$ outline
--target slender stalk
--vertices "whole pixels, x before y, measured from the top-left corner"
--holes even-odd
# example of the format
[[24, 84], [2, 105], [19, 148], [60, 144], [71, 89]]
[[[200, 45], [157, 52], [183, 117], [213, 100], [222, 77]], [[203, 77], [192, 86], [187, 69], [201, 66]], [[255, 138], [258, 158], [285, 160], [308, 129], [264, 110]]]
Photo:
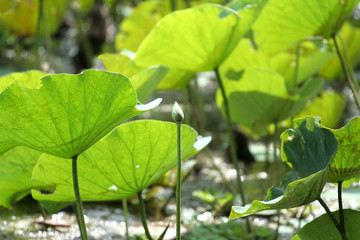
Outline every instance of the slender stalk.
[[332, 36], [337, 53], [338, 56], [341, 63], [342, 68], [346, 79], [350, 88], [351, 88], [357, 107], [360, 109], [360, 98], [359, 94], [358, 89], [355, 84], [353, 79], [352, 79], [350, 74], [345, 63], [344, 57], [343, 56], [338, 45], [335, 34]]
[[40, 201], [37, 201], [39, 207], [40, 213], [44, 220], [46, 220], [48, 217], [48, 215], [43, 205]]
[[323, 207], [330, 218], [331, 220], [334, 224], [338, 230], [342, 238], [342, 240], [347, 240], [346, 234], [345, 233], [342, 229], [340, 225], [330, 210], [326, 204], [321, 198], [320, 196], [318, 199], [317, 199], [322, 206]]
[[343, 182], [341, 181], [339, 182], [338, 183], [338, 197], [339, 211], [340, 225], [343, 231], [346, 232], [344, 217], [343, 205], [342, 200], [342, 184]]
[[[229, 105], [225, 90], [218, 68], [215, 68], [215, 72], [218, 84], [222, 94], [225, 111], [226, 117], [227, 130], [229, 137], [231, 156], [237, 175], [237, 184], [240, 195], [242, 201], [242, 205], [246, 204], [244, 191], [243, 188], [239, 166], [239, 162], [237, 157], [235, 141], [232, 129], [230, 112]], [[248, 233], [251, 233], [251, 227], [248, 218], [246, 218], [247, 229]]]
[[122, 204], [124, 213], [125, 223], [125, 230], [126, 240], [129, 240], [129, 229], [128, 218], [128, 214], [127, 199], [122, 199]]
[[140, 205], [141, 217], [142, 222], [144, 230], [145, 230], [145, 234], [148, 239], [148, 240], [152, 240], [152, 238], [149, 231], [146, 220], [146, 215], [144, 202], [142, 196], [142, 191], [141, 191], [137, 193]]
[[273, 155], [274, 161], [277, 165], [278, 164], [277, 151], [277, 140], [278, 124], [276, 120], [274, 123], [274, 129], [273, 144]]
[[181, 122], [177, 122], [177, 151], [178, 155], [177, 168], [177, 175], [176, 194], [176, 240], [180, 240], [181, 238], [181, 174], [182, 166], [181, 162], [182, 158], [181, 149]]
[[45, 42], [46, 46], [47, 60], [48, 61], [50, 66], [49, 65], [50, 70], [55, 71], [55, 60], [53, 48], [52, 40], [50, 35], [49, 24], [46, 14], [43, 14], [44, 24], [43, 23], [44, 29]]
[[345, 65], [350, 66], [348, 70], [349, 70], [351, 78], [357, 90], [358, 89], [359, 91], [360, 87], [356, 79], [356, 78], [352, 64], [348, 54], [348, 49], [347, 51], [346, 45], [344, 41], [344, 40], [340, 34], [339, 33], [338, 37], [340, 40], [341, 46], [343, 50], [345, 62]]
[[296, 49], [296, 62], [294, 72], [294, 76], [288, 90], [291, 94], [295, 92], [294, 91], [296, 87], [298, 79], [300, 56], [300, 45], [302, 44], [298, 43]]
[[41, 68], [39, 52], [40, 38], [40, 26], [43, 15], [43, 0], [40, 0], [39, 3], [38, 14], [36, 30], [36, 43], [35, 47], [36, 53], [35, 51], [36, 61], [36, 65], [39, 69]]
[[170, 8], [171, 12], [175, 11], [176, 9], [176, 1], [174, 0], [170, 0]]
[[73, 182], [74, 192], [76, 200], [75, 204], [76, 206], [76, 214], [79, 227], [81, 235], [81, 239], [84, 240], [88, 240], [87, 232], [84, 218], [83, 209], [80, 193], [79, 186], [77, 171], [77, 162], [78, 156], [74, 156], [72, 159], [72, 166]]

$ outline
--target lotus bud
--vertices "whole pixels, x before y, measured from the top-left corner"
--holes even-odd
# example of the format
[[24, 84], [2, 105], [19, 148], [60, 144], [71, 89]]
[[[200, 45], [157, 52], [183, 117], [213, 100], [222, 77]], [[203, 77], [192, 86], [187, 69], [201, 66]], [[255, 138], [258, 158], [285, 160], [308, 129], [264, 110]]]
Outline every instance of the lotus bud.
[[184, 118], [184, 114], [182, 110], [176, 101], [175, 101], [172, 111], [172, 119], [177, 123], [182, 123], [182, 122]]

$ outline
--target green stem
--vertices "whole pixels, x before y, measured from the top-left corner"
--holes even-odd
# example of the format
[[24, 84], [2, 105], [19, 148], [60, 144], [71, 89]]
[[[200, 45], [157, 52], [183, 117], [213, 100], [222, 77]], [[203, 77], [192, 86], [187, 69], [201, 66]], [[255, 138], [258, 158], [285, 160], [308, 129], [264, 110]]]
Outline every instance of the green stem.
[[181, 149], [181, 121], [180, 123], [176, 123], [177, 125], [177, 151], [178, 155], [177, 166], [177, 174], [176, 193], [176, 240], [180, 240], [181, 238], [181, 173], [182, 167], [181, 162], [182, 158]]
[[45, 221], [48, 217], [48, 215], [43, 205], [39, 200], [38, 203], [37, 201], [40, 211], [41, 214]]
[[276, 120], [274, 123], [274, 129], [273, 144], [273, 153], [274, 163], [278, 164], [276, 163], [278, 163], [277, 154], [277, 137], [278, 125]]
[[176, 1], [174, 0], [170, 0], [170, 8], [171, 12], [175, 11], [176, 9]]
[[339, 211], [340, 225], [343, 231], [346, 232], [344, 217], [343, 205], [342, 200], [342, 184], [343, 182], [341, 181], [339, 182], [338, 183], [338, 195]]
[[342, 236], [342, 240], [347, 240], [347, 238], [344, 231], [342, 229], [340, 225], [330, 210], [326, 204], [321, 198], [320, 196], [318, 199], [317, 199], [322, 206], [323, 207], [330, 218], [331, 220], [334, 224], [338, 230], [341, 236]]
[[350, 76], [357, 90], [359, 90], [360, 88], [360, 87], [356, 79], [356, 78], [352, 64], [348, 54], [348, 50], [347, 49], [344, 41], [341, 35], [339, 33], [338, 37], [340, 40], [341, 46], [343, 50], [345, 63], [346, 66], [350, 66], [348, 70], [349, 70]]
[[149, 231], [146, 220], [146, 215], [144, 202], [142, 196], [142, 191], [141, 191], [137, 193], [140, 205], [141, 217], [142, 222], [144, 230], [145, 230], [145, 234], [148, 239], [148, 240], [152, 240], [152, 238]]
[[125, 222], [125, 226], [126, 240], [129, 240], [129, 229], [128, 218], [128, 214], [127, 199], [122, 199], [122, 203], [124, 214]]
[[299, 69], [300, 55], [300, 44], [299, 42], [296, 48], [296, 62], [294, 71], [294, 75], [293, 79], [289, 88], [289, 92], [292, 94], [293, 94], [297, 84], [298, 78]]
[[39, 3], [38, 14], [36, 30], [36, 43], [35, 47], [36, 53], [35, 51], [36, 61], [36, 66], [40, 69], [41, 69], [40, 58], [39, 54], [40, 36], [40, 25], [43, 14], [43, 0], [40, 0]]
[[74, 192], [76, 200], [75, 204], [76, 206], [76, 214], [79, 227], [81, 235], [81, 239], [84, 240], [88, 240], [87, 232], [84, 218], [83, 209], [80, 193], [79, 186], [77, 171], [77, 160], [78, 156], [74, 156], [72, 159], [72, 166], [73, 182]]
[[[239, 162], [237, 156], [236, 150], [236, 146], [232, 129], [230, 112], [229, 105], [228, 101], [220, 74], [218, 68], [215, 68], [215, 72], [218, 84], [222, 94], [225, 111], [226, 117], [227, 130], [229, 137], [231, 156], [237, 175], [237, 181], [238, 191], [239, 191], [243, 206], [246, 204], [244, 191], [243, 188], [240, 171], [239, 168]], [[251, 233], [251, 227], [248, 218], [246, 218], [247, 229], [248, 233]]]
[[352, 91], [357, 107], [360, 109], [360, 98], [358, 90], [354, 81], [351, 77], [346, 65], [345, 62], [344, 58], [341, 52], [337, 42], [335, 34], [332, 36], [334, 43], [335, 47], [343, 70], [344, 74], [349, 86]]
[[49, 65], [50, 70], [56, 71], [55, 70], [55, 59], [54, 54], [52, 41], [49, 29], [49, 23], [46, 14], [43, 15], [44, 23], [44, 31], [46, 48], [47, 58], [47, 62], [48, 60], [50, 67]]

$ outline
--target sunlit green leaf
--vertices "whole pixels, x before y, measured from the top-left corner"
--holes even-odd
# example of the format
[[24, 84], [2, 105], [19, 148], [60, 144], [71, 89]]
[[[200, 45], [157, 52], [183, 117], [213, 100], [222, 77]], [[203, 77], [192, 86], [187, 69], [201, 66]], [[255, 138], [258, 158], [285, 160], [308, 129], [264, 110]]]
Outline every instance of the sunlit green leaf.
[[359, 137], [360, 131], [360, 117], [356, 117], [351, 120], [347, 125], [339, 129], [330, 129], [335, 136], [339, 144], [339, 147], [334, 159], [334, 161], [331, 167], [328, 181], [333, 182], [345, 181], [351, 179], [355, 177], [360, 177], [360, 163], [359, 159], [360, 149], [360, 141]]
[[[299, 89], [295, 95], [289, 95], [285, 80], [281, 75], [269, 69], [253, 68], [249, 68], [239, 72], [237, 76], [230, 79], [224, 75], [224, 85], [229, 102], [232, 122], [236, 122], [242, 126], [250, 129], [253, 133], [261, 135], [266, 133], [268, 126], [273, 123], [281, 121], [298, 113], [305, 105], [308, 100], [322, 90], [324, 82], [320, 79], [310, 79]], [[223, 100], [219, 90], [217, 93], [217, 105], [223, 110]]]
[[[47, 73], [36, 70], [30, 70], [32, 71], [22, 72], [16, 72], [0, 77], [0, 92], [1, 92], [13, 82], [17, 80], [20, 84], [29, 88], [39, 88], [41, 85], [39, 79], [47, 75]], [[13, 141], [6, 136], [1, 136], [0, 134], [0, 155], [7, 151], [7, 150], [19, 145], [17, 142]]]
[[145, 111], [147, 107], [137, 105], [136, 93], [129, 80], [124, 75], [95, 70], [88, 70], [79, 75], [61, 74], [50, 75], [41, 79], [42, 88], [36, 89], [24, 88], [18, 80], [13, 83], [0, 94], [0, 136], [12, 142], [50, 154], [66, 158], [71, 158], [80, 154], [117, 126], [124, 121]]
[[21, 72], [16, 72], [0, 77], [0, 92], [4, 90], [7, 87], [13, 82], [16, 80], [21, 84], [29, 88], [39, 88], [41, 85], [39, 79], [49, 74], [47, 73], [36, 70], [29, 70], [31, 71]]
[[[128, 77], [133, 81], [133, 76], [138, 73], [147, 69], [138, 66], [133, 62], [131, 58], [123, 54], [103, 54], [99, 56], [102, 61], [106, 69], [113, 72], [120, 73]], [[194, 73], [189, 71], [181, 70], [176, 68], [172, 68], [167, 70], [166, 74], [161, 80], [155, 88], [159, 90], [164, 90], [179, 89], [184, 87], [187, 85], [194, 75]], [[151, 84], [155, 84], [152, 81]], [[156, 81], [160, 79], [155, 79]]]
[[[81, 196], [83, 201], [95, 201], [120, 199], [132, 196], [152, 183], [172, 168], [176, 166], [177, 160], [177, 137], [176, 124], [174, 123], [147, 120], [131, 122], [120, 126], [106, 137], [101, 140], [78, 157], [78, 172]], [[74, 196], [71, 177], [71, 161], [63, 161], [56, 157], [48, 155], [43, 155], [33, 173], [33, 179], [44, 180], [57, 185], [56, 191], [52, 194], [42, 194], [35, 190], [32, 193], [34, 197], [39, 200], [58, 201], [74, 201]], [[182, 153], [183, 159], [189, 158], [202, 149], [197, 147], [195, 143], [198, 134], [191, 128], [182, 124]], [[205, 147], [209, 139], [201, 138], [206, 144], [201, 147]]]
[[[117, 50], [120, 51], [124, 49], [127, 49], [135, 52], [138, 48], [143, 40], [148, 34], [159, 20], [166, 15], [171, 12], [170, 1], [158, 0], [147, 0], [139, 3], [133, 10], [132, 14], [128, 17], [124, 19], [121, 23], [119, 27], [119, 33], [116, 35], [115, 44]], [[207, 1], [209, 0], [191, 0], [189, 5], [194, 6], [206, 2], [210, 2], [221, 3], [221, 0]], [[187, 8], [186, 0], [176, 0], [176, 10]]]
[[307, 105], [301, 112], [293, 118], [298, 118], [308, 116], [317, 116], [321, 117], [322, 121], [321, 120], [322, 125], [328, 127], [333, 128], [337, 127], [342, 117], [345, 106], [345, 99], [339, 94], [332, 92], [322, 92], [320, 96], [315, 98], [312, 102]]
[[229, 218], [232, 219], [249, 215], [265, 210], [291, 208], [307, 204], [317, 199], [320, 195], [326, 182], [332, 161], [337, 149], [337, 142], [335, 136], [327, 129], [321, 128], [319, 123], [312, 117], [296, 121], [296, 128], [285, 131], [281, 136], [283, 142], [282, 147], [282, 160], [286, 161], [293, 169], [297, 174], [299, 179], [288, 184], [283, 195], [267, 201], [253, 201], [252, 204], [244, 207], [237, 206], [233, 206]]
[[13, 203], [20, 200], [25, 196], [30, 193], [32, 188], [43, 188], [47, 186], [47, 184], [43, 182], [39, 181], [31, 181], [32, 171], [39, 158], [42, 153], [28, 148], [22, 147], [16, 147], [3, 154], [0, 158], [0, 205], [8, 208], [12, 206]]
[[178, 68], [196, 72], [212, 70], [219, 66], [232, 51], [243, 34], [248, 30], [248, 26], [241, 26], [240, 22], [240, 18], [235, 12], [228, 8], [219, 5], [211, 4], [204, 4], [189, 9], [173, 12], [162, 19], [158, 23], [142, 43], [135, 58], [135, 62], [141, 66], [148, 66], [161, 64], [173, 68]]
[[340, 29], [344, 22], [355, 9], [359, 1], [357, 0], [348, 0], [344, 1], [338, 0], [304, 0], [300, 1], [296, 0], [290, 0], [286, 1], [280, 0], [269, 0], [263, 10], [257, 21], [254, 25], [254, 29], [256, 34], [256, 42], [267, 51], [273, 53], [287, 48], [295, 44], [300, 41], [308, 39], [310, 37], [318, 37], [329, 38]]
[[[243, 38], [239, 43], [230, 56], [223, 63], [220, 68], [220, 72], [225, 76], [231, 79], [231, 74], [251, 67], [264, 68], [271, 69], [283, 76], [288, 84], [294, 81], [296, 62], [296, 49], [291, 49], [287, 52], [282, 52], [272, 55], [268, 55], [260, 48], [256, 48], [252, 42], [248, 38]], [[313, 75], [321, 68], [322, 64], [329, 60], [334, 55], [331, 52], [319, 49], [312, 43], [306, 42], [301, 45], [299, 63], [299, 67], [297, 79], [297, 84], [301, 83]]]
[[159, 83], [164, 77], [167, 74], [168, 70], [166, 67], [159, 65], [161, 66], [157, 66], [151, 67], [132, 76], [131, 80], [132, 84], [135, 89], [137, 93], [137, 97], [140, 102], [146, 102], [155, 90]]
[[139, 72], [143, 70], [145, 70], [145, 68], [140, 67], [135, 64], [130, 57], [124, 54], [102, 54], [97, 57], [102, 61], [102, 62], [106, 70], [117, 73], [120, 73], [126, 76], [131, 79], [132, 76]]
[[[299, 230], [296, 235], [291, 240], [337, 240], [342, 238], [338, 230], [333, 223], [328, 215], [329, 214], [324, 214], [312, 221]], [[360, 235], [360, 227], [359, 229], [360, 221], [360, 212], [355, 210], [348, 209], [344, 209], [344, 220], [346, 228], [346, 235], [348, 240], [357, 240]], [[339, 211], [331, 212], [339, 222]]]

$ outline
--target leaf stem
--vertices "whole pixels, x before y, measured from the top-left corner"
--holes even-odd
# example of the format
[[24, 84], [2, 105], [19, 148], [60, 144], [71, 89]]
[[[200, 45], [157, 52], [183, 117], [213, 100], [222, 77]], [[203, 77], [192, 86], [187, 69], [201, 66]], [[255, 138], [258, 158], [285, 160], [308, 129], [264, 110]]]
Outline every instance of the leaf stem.
[[338, 56], [341, 63], [342, 69], [349, 86], [352, 91], [357, 107], [360, 109], [360, 98], [359, 94], [358, 89], [355, 84], [354, 80], [352, 79], [350, 74], [345, 63], [344, 57], [343, 56], [341, 52], [336, 39], [336, 35], [335, 34], [332, 36], [337, 53]]
[[296, 47], [296, 62], [294, 72], [294, 76], [288, 90], [290, 94], [294, 94], [295, 90], [298, 80], [300, 59], [300, 55], [301, 43], [299, 42]]
[[122, 204], [124, 213], [125, 223], [125, 232], [126, 240], [129, 240], [129, 229], [128, 218], [128, 214], [127, 199], [125, 198], [123, 199], [122, 200]]
[[177, 174], [176, 193], [176, 240], [180, 240], [181, 238], [181, 173], [182, 167], [181, 162], [182, 158], [181, 149], [181, 121], [175, 124], [177, 124], [177, 154], [178, 158], [177, 165]]
[[141, 191], [137, 193], [140, 205], [141, 217], [142, 222], [144, 230], [145, 230], [145, 234], [148, 239], [148, 240], [152, 240], [152, 238], [149, 231], [147, 224], [146, 217], [145, 207], [144, 202], [142, 196], [142, 191]]
[[36, 50], [35, 54], [36, 58], [36, 65], [38, 69], [41, 69], [40, 58], [39, 52], [40, 38], [40, 27], [41, 21], [43, 17], [43, 0], [40, 0], [39, 3], [38, 11], [38, 15], [36, 29], [36, 38], [35, 36], [36, 41], [35, 50]]
[[[237, 175], [237, 181], [238, 191], [239, 191], [243, 207], [246, 203], [245, 196], [242, 183], [240, 170], [239, 167], [239, 162], [237, 157], [236, 148], [231, 122], [231, 118], [228, 100], [226, 94], [224, 86], [219, 72], [218, 68], [215, 68], [215, 73], [218, 84], [222, 94], [225, 111], [226, 117], [227, 130], [229, 137], [231, 156]], [[246, 218], [247, 230], [248, 233], [251, 233], [251, 227], [248, 218]]]
[[174, 0], [169, 0], [170, 2], [170, 8], [171, 12], [175, 11], [176, 9], [176, 1]]
[[77, 162], [78, 156], [74, 156], [72, 159], [72, 168], [73, 182], [74, 192], [76, 200], [75, 204], [76, 206], [76, 214], [79, 227], [81, 235], [81, 239], [84, 240], [88, 240], [87, 232], [84, 218], [83, 209], [80, 193], [79, 186], [77, 170]]
[[317, 200], [318, 200], [322, 207], [323, 207], [330, 218], [331, 220], [334, 224], [338, 230], [342, 238], [342, 240], [347, 240], [347, 238], [344, 231], [342, 229], [340, 225], [330, 210], [326, 204], [321, 198], [320, 196]]
[[338, 184], [338, 197], [339, 211], [340, 225], [344, 233], [345, 232], [346, 232], [344, 217], [343, 205], [342, 200], [342, 185], [343, 181], [339, 181]]

